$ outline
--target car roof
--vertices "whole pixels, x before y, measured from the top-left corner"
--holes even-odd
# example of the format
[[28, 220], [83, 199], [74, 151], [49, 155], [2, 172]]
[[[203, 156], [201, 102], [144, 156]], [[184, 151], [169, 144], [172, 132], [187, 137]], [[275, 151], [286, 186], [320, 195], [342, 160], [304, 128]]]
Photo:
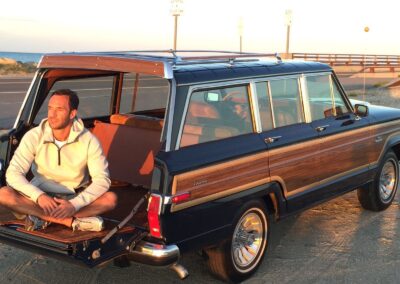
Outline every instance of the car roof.
[[192, 84], [205, 82], [248, 79], [251, 78], [259, 78], [273, 76], [279, 76], [296, 74], [318, 72], [326, 72], [332, 70], [330, 66], [328, 65], [316, 62], [292, 61], [284, 61], [280, 62], [272, 61], [252, 61], [250, 62], [236, 62], [232, 64], [227, 63], [209, 64], [202, 64], [181, 66], [177, 66], [174, 71], [174, 76], [178, 84]]
[[[290, 61], [282, 61], [280, 57], [276, 54], [246, 53], [241, 53], [226, 51], [170, 51], [135, 51], [113, 52], [89, 52], [50, 54], [44, 55], [38, 65], [38, 68], [71, 68], [97, 70], [103, 70], [121, 72], [131, 72], [147, 74], [169, 79], [175, 78], [177, 84], [189, 84], [213, 81], [232, 80], [270, 76], [277, 75], [286, 75], [311, 72], [332, 71], [328, 65], [316, 62]], [[264, 61], [265, 56], [270, 58]]]

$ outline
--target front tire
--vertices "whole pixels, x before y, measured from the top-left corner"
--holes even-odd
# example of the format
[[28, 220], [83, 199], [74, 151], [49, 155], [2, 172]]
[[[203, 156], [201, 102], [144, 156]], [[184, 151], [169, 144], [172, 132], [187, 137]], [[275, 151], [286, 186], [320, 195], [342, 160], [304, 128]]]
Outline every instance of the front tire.
[[254, 273], [261, 263], [267, 248], [269, 235], [269, 221], [265, 206], [262, 201], [256, 200], [245, 204], [240, 211], [236, 219], [235, 217], [231, 238], [222, 242], [219, 246], [205, 250], [208, 256], [208, 264], [212, 273], [223, 280], [231, 282], [240, 282], [248, 278]]
[[399, 180], [399, 167], [398, 160], [396, 154], [392, 151], [388, 151], [383, 158], [378, 168], [376, 175], [372, 184], [365, 188], [358, 189], [357, 194], [359, 200], [362, 207], [368, 210], [375, 211], [380, 211], [384, 210], [390, 206], [394, 198], [397, 191]]

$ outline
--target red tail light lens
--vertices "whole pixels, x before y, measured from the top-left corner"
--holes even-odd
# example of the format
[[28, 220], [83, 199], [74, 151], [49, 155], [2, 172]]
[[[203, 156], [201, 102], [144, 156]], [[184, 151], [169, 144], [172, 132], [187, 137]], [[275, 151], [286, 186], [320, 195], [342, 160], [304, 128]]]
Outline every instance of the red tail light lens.
[[179, 203], [183, 202], [189, 199], [190, 199], [190, 193], [181, 193], [183, 194], [176, 195], [172, 197], [172, 203], [176, 204]]
[[148, 222], [151, 236], [158, 238], [162, 237], [159, 217], [161, 206], [161, 196], [154, 194], [153, 193], [150, 197], [148, 205]]

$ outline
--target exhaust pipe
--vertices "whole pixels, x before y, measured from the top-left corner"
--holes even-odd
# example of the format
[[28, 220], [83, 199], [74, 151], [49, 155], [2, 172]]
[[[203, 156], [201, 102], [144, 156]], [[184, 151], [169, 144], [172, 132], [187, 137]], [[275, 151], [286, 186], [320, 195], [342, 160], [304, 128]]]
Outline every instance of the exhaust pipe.
[[180, 279], [182, 280], [189, 276], [189, 274], [186, 268], [185, 268], [181, 265], [177, 263], [174, 263], [174, 264], [170, 266], [170, 269], [177, 273]]

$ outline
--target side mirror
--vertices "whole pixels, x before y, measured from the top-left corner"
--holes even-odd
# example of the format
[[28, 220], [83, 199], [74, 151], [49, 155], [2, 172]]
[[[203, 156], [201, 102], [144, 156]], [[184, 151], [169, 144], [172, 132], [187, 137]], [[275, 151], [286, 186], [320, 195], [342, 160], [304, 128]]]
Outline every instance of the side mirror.
[[354, 110], [355, 108], [355, 114], [361, 117], [365, 117], [368, 116], [369, 112], [369, 110], [368, 106], [360, 104], [355, 104]]

